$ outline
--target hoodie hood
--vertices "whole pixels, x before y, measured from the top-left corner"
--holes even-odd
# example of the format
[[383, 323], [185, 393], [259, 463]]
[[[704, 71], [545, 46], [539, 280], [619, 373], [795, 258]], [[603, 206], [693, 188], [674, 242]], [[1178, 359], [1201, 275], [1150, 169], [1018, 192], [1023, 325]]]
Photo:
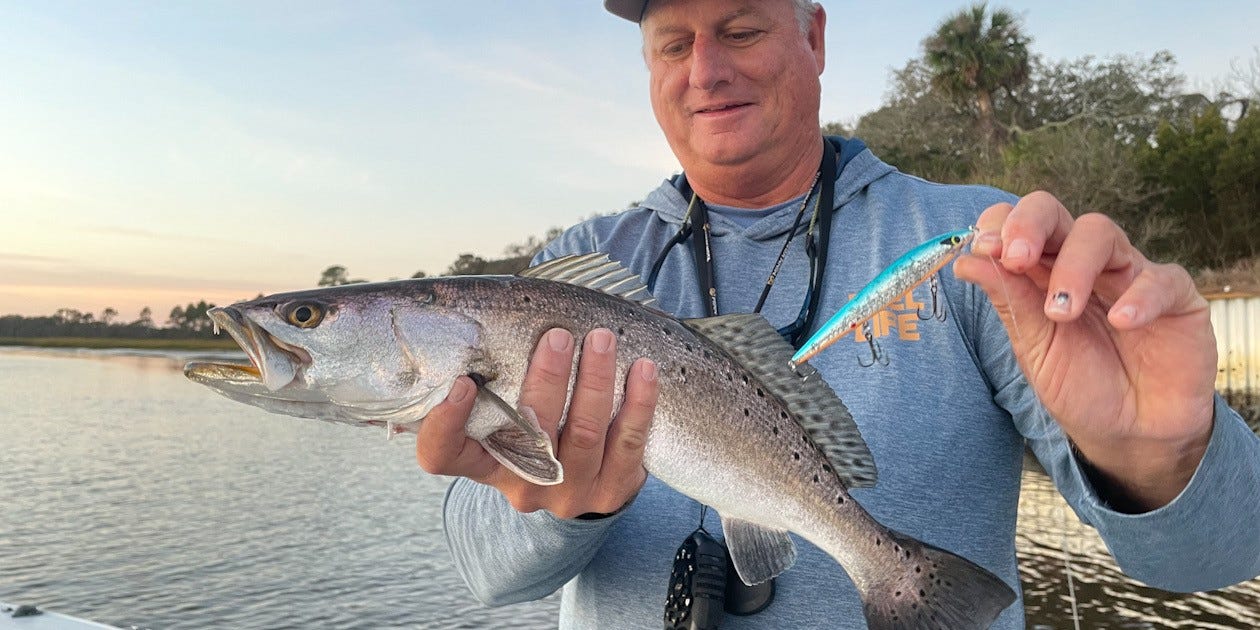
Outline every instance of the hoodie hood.
[[[833, 208], [838, 209], [874, 181], [897, 169], [877, 159], [861, 140], [856, 138], [848, 139], [836, 136], [828, 136], [827, 140], [838, 150], [838, 176], [836, 180]], [[781, 238], [791, 229], [798, 209], [794, 204], [759, 220], [746, 228], [717, 213], [710, 213], [710, 222], [714, 236], [718, 237], [733, 233], [737, 233], [752, 240], [761, 241]], [[681, 174], [665, 181], [647, 196], [640, 206], [653, 211], [663, 220], [671, 224], [680, 226], [684, 220], [690, 200], [684, 197], [678, 188], [681, 178]], [[800, 222], [798, 233], [808, 229], [808, 220]]]

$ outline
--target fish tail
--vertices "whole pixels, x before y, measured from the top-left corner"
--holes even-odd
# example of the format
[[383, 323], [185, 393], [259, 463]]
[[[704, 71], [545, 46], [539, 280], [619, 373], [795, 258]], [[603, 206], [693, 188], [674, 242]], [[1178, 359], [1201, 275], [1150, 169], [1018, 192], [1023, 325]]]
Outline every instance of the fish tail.
[[888, 543], [906, 570], [893, 578], [866, 584], [861, 593], [866, 620], [871, 630], [900, 629], [941, 629], [956, 630], [988, 628], [1015, 599], [1015, 593], [1005, 582], [985, 569], [962, 557], [890, 530]]

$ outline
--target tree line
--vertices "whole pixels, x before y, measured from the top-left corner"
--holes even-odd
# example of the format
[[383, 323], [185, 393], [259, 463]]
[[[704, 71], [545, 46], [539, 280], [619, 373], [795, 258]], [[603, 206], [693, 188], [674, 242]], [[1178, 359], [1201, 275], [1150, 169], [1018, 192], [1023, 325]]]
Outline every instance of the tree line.
[[161, 324], [155, 321], [151, 307], [144, 307], [135, 320], [126, 322], [119, 321], [117, 310], [108, 306], [98, 315], [69, 308], [58, 309], [52, 316], [35, 316], [5, 315], [0, 317], [0, 338], [77, 337], [94, 337], [136, 339], [184, 339], [211, 338], [213, 334], [213, 325], [206, 312], [216, 305], [202, 300], [196, 303], [173, 307], [167, 319]]
[[[128, 339], [206, 339], [214, 337], [214, 326], [207, 314], [216, 304], [202, 300], [173, 307], [163, 322], [155, 321], [151, 307], [145, 306], [135, 320], [125, 322], [118, 319], [118, 310], [106, 307], [99, 315], [70, 308], [60, 308], [52, 316], [34, 316], [8, 315], [0, 316], [0, 338], [89, 337]], [[512, 274], [524, 269], [545, 244], [560, 234], [562, 228], [552, 227], [543, 237], [531, 236], [521, 243], [511, 244], [504, 249], [502, 257], [488, 259], [468, 253], [460, 254], [448, 267], [443, 275]], [[368, 282], [360, 278], [352, 278], [345, 266], [333, 265], [321, 272], [316, 285], [324, 287]], [[426, 278], [425, 271], [416, 271], [411, 278]]]

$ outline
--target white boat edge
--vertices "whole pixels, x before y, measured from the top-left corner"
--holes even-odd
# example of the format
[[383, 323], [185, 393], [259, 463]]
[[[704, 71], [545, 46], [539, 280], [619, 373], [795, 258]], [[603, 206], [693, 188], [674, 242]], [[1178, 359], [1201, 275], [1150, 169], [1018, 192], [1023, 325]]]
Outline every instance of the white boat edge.
[[122, 630], [117, 627], [54, 612], [38, 609], [40, 613], [25, 616], [13, 617], [14, 613], [19, 610], [20, 605], [0, 602], [0, 630]]

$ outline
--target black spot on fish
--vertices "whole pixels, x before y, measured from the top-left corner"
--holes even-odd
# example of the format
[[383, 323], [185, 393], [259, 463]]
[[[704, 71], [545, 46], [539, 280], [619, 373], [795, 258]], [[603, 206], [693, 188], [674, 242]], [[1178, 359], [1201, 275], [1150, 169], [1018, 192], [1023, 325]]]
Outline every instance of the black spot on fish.
[[531, 297], [527, 295], [523, 297], [523, 302], [527, 304], [531, 303]]
[[761, 388], [757, 388], [756, 392], [758, 396], [764, 398], [764, 392]]
[[[837, 498], [837, 504], [839, 505], [843, 505], [845, 501], [844, 496], [842, 495], [838, 495]], [[877, 540], [877, 546], [878, 544], [878, 538]]]
[[618, 335], [619, 337], [624, 335], [624, 328], [620, 327], [616, 330], [617, 337]]
[[919, 593], [920, 597], [926, 597], [926, 593], [925, 590], [921, 589], [920, 589]]
[[746, 408], [743, 410], [745, 416], [748, 417], [750, 416], [750, 409]]
[[687, 367], [684, 366], [680, 367], [680, 372], [683, 377], [685, 377], [687, 373], [686, 368]]
[[693, 347], [688, 343], [684, 345], [687, 352], [693, 352]]
[[781, 411], [780, 414], [780, 418], [785, 419], [789, 418], [787, 412], [783, 411]]
[[749, 380], [747, 375], [743, 375], [742, 378], [743, 383], [746, 385], [749, 383]]
[[794, 451], [793, 456], [795, 460], [799, 460], [800, 458], [800, 454], [799, 452], [795, 452]]
[[774, 435], [778, 435], [779, 433], [779, 429], [776, 425], [775, 427], [772, 427], [772, 430]]
[[880, 546], [881, 546], [882, 542], [880, 538], [877, 537], [875, 543], [877, 547]]
[[814, 483], [818, 483], [820, 480], [819, 475], [815, 474], [813, 477], [813, 481]]
[[666, 327], [662, 327], [662, 333], [667, 336], [670, 334], [670, 330]]
[[822, 467], [825, 472], [829, 473], [833, 472], [831, 468], [828, 464], [824, 464]]

